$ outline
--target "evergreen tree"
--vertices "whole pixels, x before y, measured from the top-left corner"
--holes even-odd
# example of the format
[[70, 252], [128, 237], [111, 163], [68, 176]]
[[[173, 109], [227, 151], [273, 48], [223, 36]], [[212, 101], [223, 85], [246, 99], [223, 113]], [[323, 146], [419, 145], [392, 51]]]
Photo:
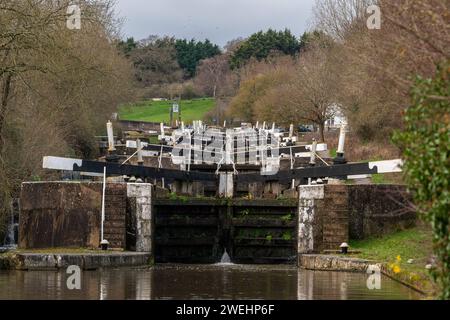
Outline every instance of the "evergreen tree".
[[260, 31], [252, 35], [245, 41], [244, 41], [231, 57], [230, 64], [233, 69], [243, 66], [246, 62], [252, 58], [255, 58], [260, 61], [268, 57], [272, 51], [277, 51], [285, 54], [295, 56], [299, 51], [300, 47], [300, 43], [296, 37], [287, 29], [283, 31], [277, 31], [270, 29], [266, 32]]
[[217, 45], [213, 44], [207, 39], [204, 42], [200, 41], [196, 41], [193, 39], [189, 41], [185, 39], [180, 39], [175, 42], [175, 48], [177, 53], [177, 57], [178, 63], [185, 71], [186, 76], [190, 78], [194, 76], [196, 72], [196, 69], [200, 61], [207, 58], [210, 58], [221, 53], [220, 49]]

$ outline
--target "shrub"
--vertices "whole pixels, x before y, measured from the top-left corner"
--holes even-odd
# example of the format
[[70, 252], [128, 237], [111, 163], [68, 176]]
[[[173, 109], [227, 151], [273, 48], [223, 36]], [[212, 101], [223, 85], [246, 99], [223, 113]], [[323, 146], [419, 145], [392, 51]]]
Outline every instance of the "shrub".
[[406, 111], [404, 118], [405, 126], [403, 130], [395, 134], [394, 140], [402, 149], [405, 162], [403, 168], [406, 182], [413, 194], [416, 205], [425, 220], [431, 223], [433, 234], [434, 251], [438, 261], [437, 265], [432, 269], [432, 274], [437, 283], [442, 287], [442, 299], [450, 299], [450, 194], [449, 190], [450, 172], [450, 102], [449, 98], [450, 82], [449, 76], [450, 70], [450, 60], [447, 63], [438, 67], [436, 75], [431, 79], [417, 78], [412, 90], [412, 104]]

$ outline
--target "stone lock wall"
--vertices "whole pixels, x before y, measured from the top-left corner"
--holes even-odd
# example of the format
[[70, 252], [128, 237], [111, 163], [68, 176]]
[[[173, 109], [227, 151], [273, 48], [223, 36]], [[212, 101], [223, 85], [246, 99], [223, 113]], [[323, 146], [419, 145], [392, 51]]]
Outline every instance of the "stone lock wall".
[[[25, 248], [79, 247], [98, 248], [100, 241], [102, 183], [53, 182], [39, 182], [31, 183], [27, 182], [22, 184], [21, 193], [21, 207], [19, 221], [19, 248]], [[124, 226], [125, 208], [121, 206], [120, 200], [114, 204], [113, 199], [127, 191], [119, 186], [109, 185], [107, 191], [107, 211], [105, 229], [106, 233], [114, 234]], [[122, 237], [117, 237], [112, 245], [121, 246], [123, 241]]]
[[345, 186], [337, 185], [312, 185], [308, 186], [299, 186], [298, 243], [298, 254], [317, 252], [328, 249], [338, 249], [340, 244], [348, 241], [348, 227], [349, 223], [348, 216], [348, 191]]
[[413, 227], [416, 223], [417, 215], [410, 204], [412, 203], [412, 199], [405, 186], [399, 185], [348, 185], [349, 209], [349, 235], [351, 239], [363, 239], [369, 237], [378, 236]]
[[324, 250], [338, 250], [341, 243], [346, 242], [350, 239], [362, 239], [373, 236], [378, 236], [415, 226], [416, 213], [408, 209], [409, 197], [404, 186], [392, 185], [312, 185], [299, 187], [298, 244], [298, 254], [320, 252]]
[[[297, 250], [298, 254], [318, 252], [328, 249], [338, 250], [341, 242], [348, 242], [349, 238], [359, 239], [407, 228], [414, 225], [416, 217], [415, 213], [405, 210], [408, 202], [397, 186], [351, 185], [312, 185], [299, 187], [298, 216], [294, 218], [297, 223]], [[92, 182], [39, 182], [37, 183], [23, 183], [21, 194], [21, 208], [19, 220], [19, 248], [53, 248], [57, 247], [98, 248], [100, 242], [102, 183]], [[153, 207], [155, 200], [153, 196], [153, 186], [149, 184], [108, 183], [106, 191], [105, 232], [104, 238], [108, 240], [111, 248], [153, 253], [154, 221]]]
[[[66, 247], [79, 248], [98, 248], [100, 244], [101, 222], [102, 183], [96, 182], [43, 182], [29, 183], [22, 183], [21, 198], [21, 208], [19, 220], [19, 247], [24, 249]], [[127, 245], [127, 226], [129, 217], [133, 217], [133, 221], [135, 228], [135, 250], [141, 252], [152, 252], [152, 205], [151, 201], [152, 185], [146, 184], [107, 183], [105, 194], [105, 211], [104, 238], [109, 241], [109, 247], [113, 249], [125, 249]]]

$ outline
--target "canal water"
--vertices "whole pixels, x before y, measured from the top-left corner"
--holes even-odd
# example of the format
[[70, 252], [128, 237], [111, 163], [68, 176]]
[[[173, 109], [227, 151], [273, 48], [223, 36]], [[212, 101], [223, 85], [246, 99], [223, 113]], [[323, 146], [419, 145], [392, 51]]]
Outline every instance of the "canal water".
[[0, 271], [0, 299], [266, 299], [289, 300], [326, 299], [421, 299], [420, 294], [386, 277], [381, 277], [381, 289], [369, 290], [366, 283], [368, 275], [360, 273], [311, 271], [298, 269], [294, 266], [264, 266], [220, 264], [216, 265], [159, 265], [149, 268], [131, 268], [107, 269], [92, 271], [81, 271], [81, 290], [69, 290], [66, 283], [69, 275], [64, 272], [34, 271]]

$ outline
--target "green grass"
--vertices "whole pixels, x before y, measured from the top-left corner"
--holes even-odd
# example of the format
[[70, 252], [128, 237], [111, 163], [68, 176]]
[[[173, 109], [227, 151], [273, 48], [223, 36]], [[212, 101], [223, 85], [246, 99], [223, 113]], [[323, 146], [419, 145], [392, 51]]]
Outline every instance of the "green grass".
[[337, 150], [336, 148], [332, 148], [331, 150], [330, 148], [330, 157], [332, 158], [336, 158], [337, 154]]
[[[173, 103], [170, 101], [146, 101], [136, 104], [123, 106], [119, 108], [119, 115], [120, 119], [125, 120], [156, 122], [162, 122], [169, 123], [170, 119], [170, 109]], [[216, 102], [211, 98], [203, 98], [205, 99], [183, 100], [179, 103], [181, 111], [181, 118], [186, 124], [190, 123], [194, 120], [202, 120], [206, 114], [214, 108]], [[174, 115], [174, 120], [179, 118], [176, 112]]]
[[[411, 284], [432, 296], [436, 295], [436, 287], [432, 282], [428, 271], [424, 268], [429, 262], [432, 255], [432, 235], [430, 230], [424, 227], [417, 227], [412, 229], [401, 231], [378, 238], [373, 238], [362, 240], [353, 240], [349, 242], [351, 250], [360, 250], [361, 252], [358, 257], [384, 263], [388, 266], [396, 263], [400, 268], [399, 279]], [[408, 259], [413, 259], [413, 263], [408, 263]], [[400, 257], [400, 261], [397, 261], [396, 257]]]
[[158, 139], [158, 136], [150, 136], [149, 139], [149, 143], [154, 144], [158, 144], [160, 143]]
[[395, 260], [395, 259], [399, 254], [405, 262], [409, 259], [413, 259], [421, 262], [425, 267], [426, 260], [431, 253], [432, 248], [431, 237], [431, 231], [418, 227], [402, 231], [401, 231], [378, 238], [373, 238], [362, 240], [352, 240], [350, 244], [351, 248], [357, 250], [361, 250], [362, 252], [361, 256], [365, 258], [381, 260], [386, 262]]
[[377, 184], [383, 184], [387, 183], [387, 179], [386, 181], [384, 174], [372, 174], [372, 183]]

